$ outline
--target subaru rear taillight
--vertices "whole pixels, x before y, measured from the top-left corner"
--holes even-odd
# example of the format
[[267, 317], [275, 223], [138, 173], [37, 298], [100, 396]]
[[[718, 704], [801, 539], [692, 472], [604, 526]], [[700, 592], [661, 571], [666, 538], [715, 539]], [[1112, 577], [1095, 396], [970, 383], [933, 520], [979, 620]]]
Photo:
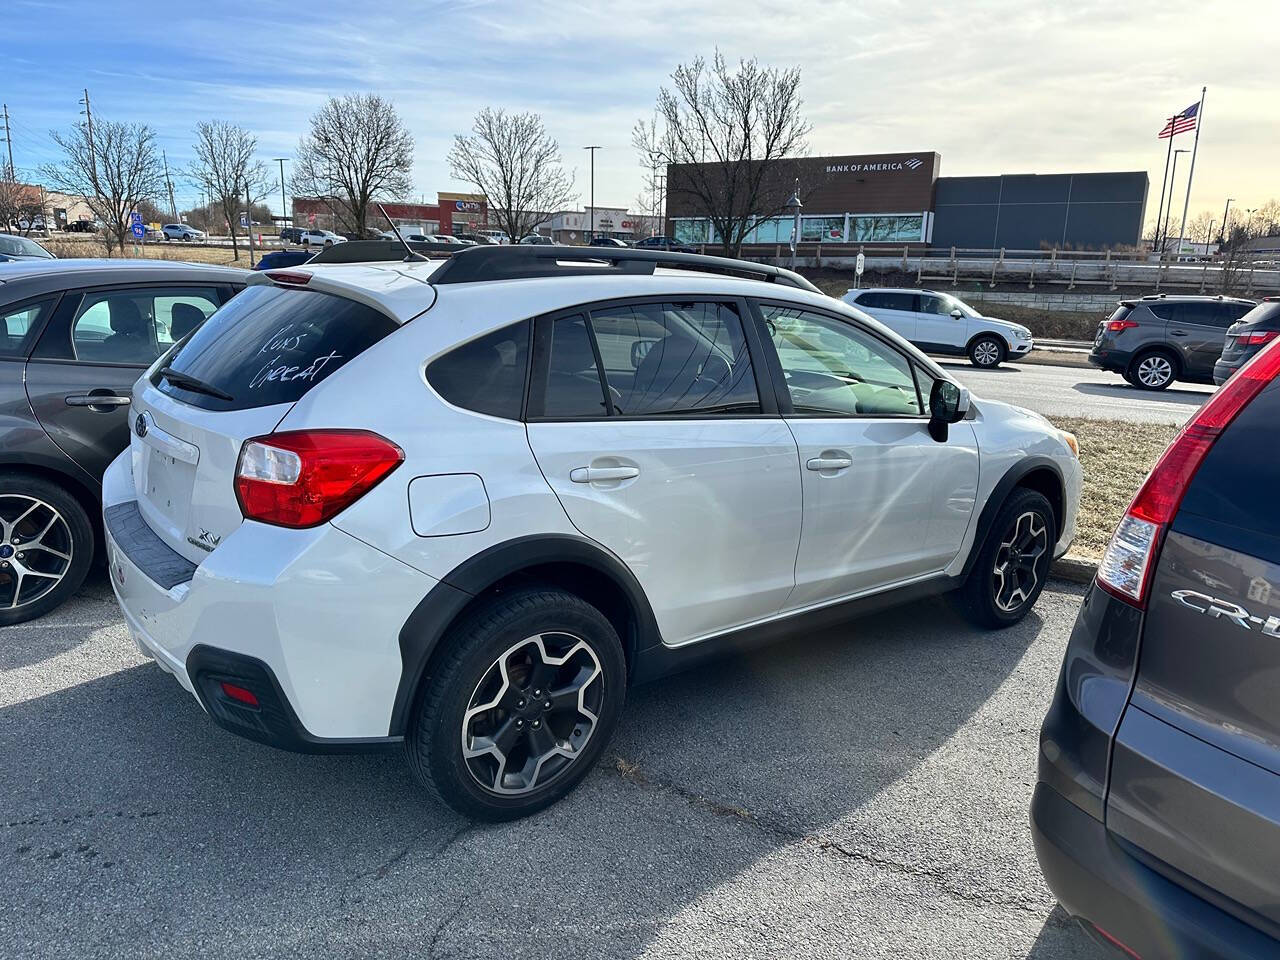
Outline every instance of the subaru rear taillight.
[[374, 433], [356, 430], [308, 430], [277, 433], [251, 439], [242, 446], [236, 473], [236, 495], [245, 518], [295, 529], [323, 524], [360, 498], [403, 462], [404, 453], [397, 445]]
[[1138, 326], [1137, 322], [1125, 320], [1112, 320], [1107, 322], [1106, 327], [1108, 331], [1115, 333], [1121, 332], [1127, 329], [1134, 328]]
[[1243, 346], [1259, 346], [1267, 344], [1276, 338], [1280, 331], [1263, 331], [1235, 335], [1237, 344]]
[[1165, 450], [1133, 500], [1113, 535], [1098, 568], [1097, 583], [1103, 589], [1122, 600], [1141, 609], [1145, 608], [1151, 577], [1164, 535], [1202, 461], [1215, 441], [1257, 394], [1280, 374], [1280, 341], [1275, 341], [1246, 364], [1196, 413]]

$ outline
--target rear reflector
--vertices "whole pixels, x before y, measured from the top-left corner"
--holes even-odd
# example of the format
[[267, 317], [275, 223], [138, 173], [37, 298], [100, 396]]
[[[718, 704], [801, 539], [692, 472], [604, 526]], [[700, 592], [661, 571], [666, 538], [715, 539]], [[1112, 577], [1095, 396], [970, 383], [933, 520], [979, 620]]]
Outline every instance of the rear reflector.
[[375, 433], [355, 430], [310, 430], [272, 434], [248, 440], [242, 448], [236, 473], [236, 494], [244, 517], [273, 525], [296, 528], [311, 527], [327, 521], [360, 498], [404, 461], [402, 449]]
[[1103, 589], [1122, 600], [1141, 609], [1145, 608], [1150, 580], [1164, 535], [1203, 459], [1219, 436], [1258, 393], [1280, 374], [1280, 341], [1274, 341], [1246, 364], [1194, 415], [1165, 450], [1133, 500], [1113, 535], [1098, 568], [1097, 583]]
[[223, 693], [230, 698], [249, 706], [256, 707], [260, 705], [257, 696], [251, 691], [241, 686], [225, 681], [221, 681], [220, 686]]

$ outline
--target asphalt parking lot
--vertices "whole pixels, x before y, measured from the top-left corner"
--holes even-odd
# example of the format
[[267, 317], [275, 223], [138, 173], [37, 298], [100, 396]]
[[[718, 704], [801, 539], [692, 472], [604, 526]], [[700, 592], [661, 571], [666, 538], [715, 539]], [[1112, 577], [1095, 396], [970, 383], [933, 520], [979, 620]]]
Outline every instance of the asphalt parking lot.
[[633, 692], [609, 758], [570, 798], [530, 821], [475, 826], [424, 800], [398, 756], [323, 758], [280, 753], [221, 732], [173, 680], [135, 651], [99, 573], [76, 600], [39, 622], [5, 629], [0, 647], [0, 819], [4, 832], [0, 956], [653, 957], [758, 957], [1097, 958], [1044, 888], [1026, 829], [1037, 733], [1081, 594], [1054, 582], [1022, 625], [995, 635], [970, 630], [939, 599], [709, 666]]
[[1119, 375], [1091, 368], [1035, 364], [1006, 363], [995, 369], [979, 370], [964, 360], [935, 357], [960, 383], [970, 388], [976, 396], [1012, 403], [1027, 407], [1047, 416], [1065, 416], [1120, 420], [1138, 423], [1164, 423], [1179, 425], [1184, 424], [1214, 392], [1214, 386], [1179, 382], [1160, 392], [1144, 391], [1129, 385]]

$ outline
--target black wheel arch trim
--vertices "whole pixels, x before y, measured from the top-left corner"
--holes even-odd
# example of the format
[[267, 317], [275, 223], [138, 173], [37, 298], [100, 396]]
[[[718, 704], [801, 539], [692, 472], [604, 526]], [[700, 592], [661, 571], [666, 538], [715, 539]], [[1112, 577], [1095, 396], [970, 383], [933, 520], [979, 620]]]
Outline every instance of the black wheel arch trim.
[[490, 547], [460, 564], [427, 593], [407, 618], [398, 635], [403, 667], [391, 714], [389, 734], [395, 738], [406, 734], [418, 690], [425, 678], [425, 669], [446, 630], [471, 602], [505, 578], [539, 566], [568, 563], [592, 567], [613, 582], [625, 598], [636, 626], [635, 638], [621, 638], [632, 656], [661, 644], [661, 636], [650, 603], [635, 576], [620, 559], [595, 542], [579, 536], [564, 534], [522, 536]]
[[[1037, 455], [1022, 459], [1009, 468], [995, 485], [978, 518], [975, 534], [966, 562], [960, 575], [961, 579], [968, 576], [991, 531], [998, 513], [1012, 491], [1027, 477], [1035, 471], [1047, 469], [1056, 479], [1061, 500], [1065, 506], [1066, 488], [1061, 470], [1053, 460], [1046, 456]], [[1054, 548], [1061, 536], [1064, 516], [1055, 516], [1055, 529]]]

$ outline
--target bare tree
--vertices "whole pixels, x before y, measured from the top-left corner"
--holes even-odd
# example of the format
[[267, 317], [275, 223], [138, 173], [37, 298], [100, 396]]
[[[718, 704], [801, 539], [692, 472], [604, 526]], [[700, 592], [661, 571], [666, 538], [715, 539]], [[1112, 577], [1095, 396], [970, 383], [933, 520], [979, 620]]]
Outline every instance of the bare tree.
[[108, 252], [123, 250], [130, 232], [130, 216], [142, 199], [158, 199], [163, 195], [164, 181], [161, 158], [152, 129], [148, 125], [95, 119], [91, 135], [86, 124], [79, 124], [67, 132], [51, 131], [51, 137], [66, 154], [62, 161], [45, 165], [41, 171], [46, 182], [59, 191], [74, 196], [82, 196], [95, 215], [104, 225]]
[[40, 188], [0, 175], [0, 231], [17, 231], [24, 234], [29, 233], [36, 223], [36, 217], [43, 217], [44, 209]]
[[781, 214], [796, 182], [796, 164], [785, 162], [804, 154], [810, 126], [801, 113], [799, 68], [784, 70], [763, 66], [755, 59], [741, 60], [733, 70], [718, 50], [709, 65], [702, 57], [677, 67], [671, 76], [674, 89], [660, 89], [653, 121], [639, 121], [633, 131], [633, 143], [640, 153], [642, 167], [666, 166], [668, 172], [667, 193], [669, 199], [710, 222], [725, 254], [737, 254], [749, 233], [761, 222]]
[[489, 215], [514, 244], [530, 233], [551, 214], [566, 207], [575, 200], [573, 177], [564, 170], [558, 144], [546, 131], [541, 116], [535, 113], [509, 113], [502, 109], [484, 108], [475, 118], [470, 136], [456, 135], [448, 158], [453, 176], [472, 185], [486, 197]]
[[[257, 148], [257, 138], [242, 127], [219, 120], [197, 123], [196, 130], [195, 159], [188, 168], [187, 176], [211, 198], [211, 205], [217, 208], [228, 226], [233, 246], [233, 258], [238, 260], [239, 255], [236, 229], [239, 222], [239, 211], [248, 209], [245, 204], [260, 200], [277, 186], [264, 162], [253, 159]], [[250, 223], [246, 231], [253, 229]]]
[[362, 236], [368, 228], [369, 208], [376, 199], [400, 199], [410, 192], [414, 141], [391, 102], [373, 94], [349, 94], [340, 98], [330, 98], [311, 119], [309, 132], [300, 139], [291, 184], [294, 195], [327, 198], [338, 220], [350, 231]]

